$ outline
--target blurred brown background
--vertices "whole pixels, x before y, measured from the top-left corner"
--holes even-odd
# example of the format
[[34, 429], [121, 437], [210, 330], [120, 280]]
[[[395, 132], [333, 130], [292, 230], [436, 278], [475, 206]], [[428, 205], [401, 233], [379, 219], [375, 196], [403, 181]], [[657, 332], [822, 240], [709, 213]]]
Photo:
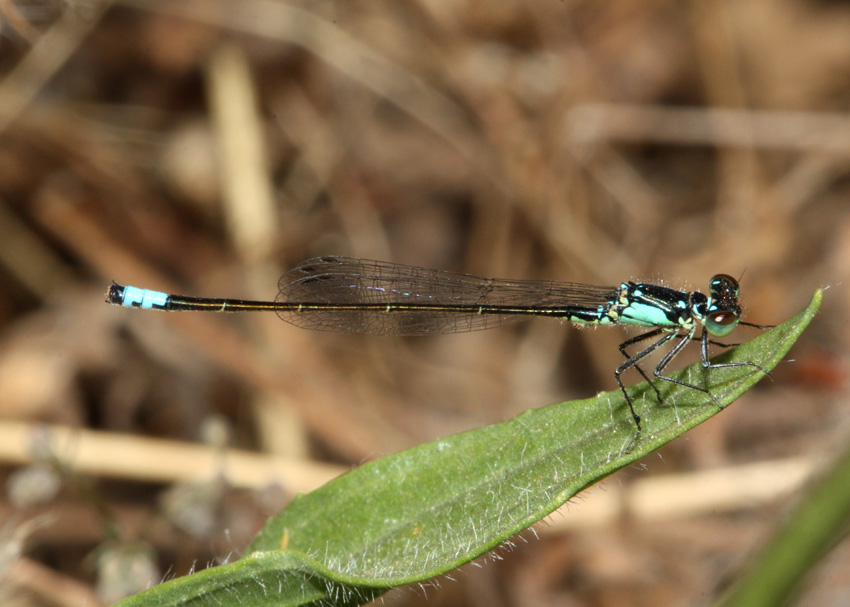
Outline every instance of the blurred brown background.
[[[500, 277], [567, 280], [606, 285], [639, 278], [702, 291], [714, 272], [741, 275], [746, 320], [777, 324], [804, 307], [817, 287], [830, 285], [822, 312], [780, 368], [733, 407], [635, 467], [614, 476], [500, 560], [442, 581], [438, 591], [398, 590], [383, 599], [392, 605], [697, 605], [723, 586], [785, 515], [820, 460], [850, 438], [847, 395], [848, 285], [850, 267], [850, 6], [839, 2], [505, 2], [426, 0], [370, 2], [3, 0], [0, 6], [0, 444], [4, 490], [0, 508], [0, 603], [7, 605], [95, 605], [154, 581], [237, 556], [264, 521], [292, 497], [365, 460], [467, 429], [508, 419], [526, 409], [613, 389], [621, 329], [576, 330], [541, 320], [485, 332], [427, 338], [364, 337], [303, 331], [268, 315], [159, 314], [120, 309], [102, 303], [110, 281], [197, 296], [273, 299], [279, 274], [311, 255], [344, 254]], [[845, 542], [822, 565], [803, 601], [807, 605], [850, 605], [850, 552]], [[758, 332], [743, 327], [734, 337], [744, 341]], [[727, 484], [756, 473], [744, 488]]]

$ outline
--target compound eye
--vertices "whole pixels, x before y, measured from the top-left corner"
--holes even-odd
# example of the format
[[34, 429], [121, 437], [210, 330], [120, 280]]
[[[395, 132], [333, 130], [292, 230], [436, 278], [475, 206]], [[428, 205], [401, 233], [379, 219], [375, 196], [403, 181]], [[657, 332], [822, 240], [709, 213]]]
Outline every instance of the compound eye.
[[735, 328], [739, 321], [738, 315], [732, 311], [717, 311], [709, 314], [704, 321], [704, 325], [709, 334], [716, 337], [724, 337], [730, 334]]
[[709, 283], [709, 290], [713, 298], [726, 297], [737, 297], [739, 293], [739, 282], [734, 278], [726, 274], [719, 274], [714, 276], [713, 276]]

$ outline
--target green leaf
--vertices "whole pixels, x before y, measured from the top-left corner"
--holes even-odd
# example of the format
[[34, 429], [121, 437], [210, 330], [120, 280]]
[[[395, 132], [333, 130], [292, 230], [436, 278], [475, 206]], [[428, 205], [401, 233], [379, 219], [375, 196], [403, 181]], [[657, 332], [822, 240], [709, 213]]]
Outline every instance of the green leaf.
[[254, 554], [230, 564], [211, 568], [161, 584], [118, 603], [115, 607], [164, 607], [168, 606], [199, 607], [230, 605], [251, 606], [274, 606], [279, 607], [327, 604], [345, 606], [362, 604], [381, 594], [386, 589], [360, 588], [354, 584], [339, 585], [333, 581], [334, 574], [315, 562], [294, 551], [288, 549]]
[[[165, 584], [120, 603], [122, 607], [142, 605], [219, 605], [238, 596], [242, 605], [339, 604], [369, 598], [391, 587], [432, 578], [475, 559], [550, 513], [579, 492], [617, 470], [632, 463], [720, 411], [705, 393], [666, 382], [656, 382], [664, 400], [660, 404], [646, 383], [628, 389], [645, 429], [630, 448], [636, 429], [620, 392], [602, 393], [591, 399], [563, 403], [525, 412], [510, 421], [455, 435], [370, 462], [295, 500], [278, 515], [269, 519], [242, 560]], [[753, 362], [770, 371], [782, 358], [815, 314], [823, 296], [818, 290], [807, 308], [789, 321], [713, 359], [714, 363]], [[708, 387], [721, 405], [726, 407], [765, 375], [752, 366], [705, 369], [698, 363], [672, 375], [679, 380]]]

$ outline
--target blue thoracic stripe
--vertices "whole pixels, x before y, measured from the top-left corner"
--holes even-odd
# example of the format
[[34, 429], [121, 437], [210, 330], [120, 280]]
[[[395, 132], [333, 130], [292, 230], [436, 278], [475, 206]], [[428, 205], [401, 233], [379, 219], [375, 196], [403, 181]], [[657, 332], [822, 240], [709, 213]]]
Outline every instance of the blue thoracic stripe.
[[657, 285], [642, 283], [625, 283], [621, 285], [619, 303], [612, 305], [609, 314], [616, 319], [616, 323], [647, 327], [670, 328], [682, 326], [682, 320], [691, 314], [688, 294]]
[[125, 307], [135, 307], [143, 309], [165, 309], [169, 296], [165, 293], [128, 286], [124, 289], [121, 305]]
[[666, 310], [655, 305], [637, 301], [633, 301], [621, 310], [620, 322], [639, 326], [654, 327], [675, 326], [676, 324], [670, 320]]

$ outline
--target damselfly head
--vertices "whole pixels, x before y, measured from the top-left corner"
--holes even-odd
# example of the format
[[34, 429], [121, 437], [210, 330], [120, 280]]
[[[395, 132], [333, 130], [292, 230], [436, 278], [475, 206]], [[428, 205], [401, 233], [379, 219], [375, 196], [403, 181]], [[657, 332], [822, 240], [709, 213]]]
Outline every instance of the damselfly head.
[[723, 337], [731, 333], [739, 322], [741, 311], [738, 301], [739, 291], [739, 285], [737, 280], [727, 274], [719, 274], [712, 277], [709, 283], [709, 302], [703, 322], [706, 329], [712, 336]]

